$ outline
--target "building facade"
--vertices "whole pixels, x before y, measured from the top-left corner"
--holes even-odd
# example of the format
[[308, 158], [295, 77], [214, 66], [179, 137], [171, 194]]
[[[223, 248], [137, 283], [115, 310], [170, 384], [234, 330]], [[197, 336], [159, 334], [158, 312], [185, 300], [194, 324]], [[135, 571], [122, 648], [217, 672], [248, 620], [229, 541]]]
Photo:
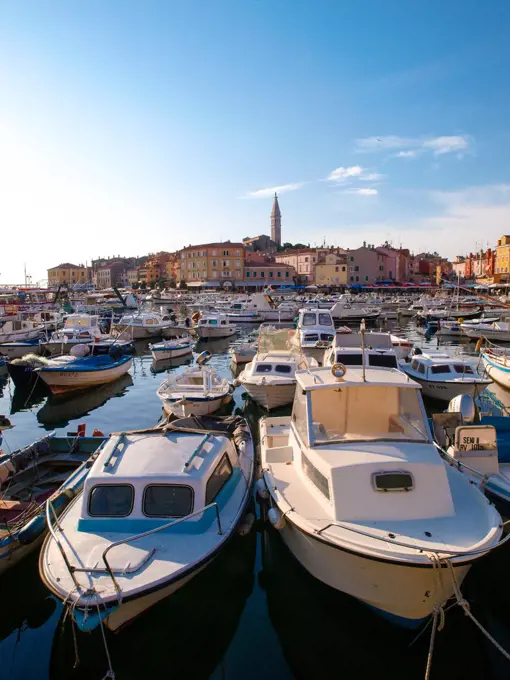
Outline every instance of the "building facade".
[[348, 268], [347, 277], [347, 284], [350, 285], [373, 283], [387, 280], [386, 267], [386, 262], [387, 256], [383, 253], [376, 250], [374, 246], [367, 245], [365, 241], [363, 245], [357, 249], [341, 251], [346, 255]]
[[286, 264], [294, 268], [296, 273], [298, 283], [302, 284], [313, 283], [315, 278], [315, 266], [318, 256], [317, 249], [307, 248], [285, 251], [278, 253], [275, 257], [276, 262]]
[[503, 235], [498, 241], [495, 250], [495, 262], [494, 266], [495, 270], [495, 274], [498, 279], [498, 282], [504, 282], [510, 280], [510, 235]]
[[315, 285], [333, 287], [346, 285], [348, 275], [347, 270], [348, 268], [346, 255], [334, 253], [327, 253], [319, 255], [318, 260], [315, 265]]
[[244, 287], [264, 287], [268, 285], [294, 285], [295, 269], [291, 266], [286, 264], [274, 262], [263, 262], [246, 260], [244, 269], [245, 275], [245, 279], [243, 283]]
[[50, 287], [62, 285], [72, 286], [78, 284], [84, 284], [90, 282], [89, 273], [89, 268], [81, 264], [80, 265], [76, 265], [69, 263], [63, 263], [47, 270], [48, 278], [48, 284]]
[[217, 286], [224, 285], [227, 281], [229, 285], [236, 284], [242, 284], [244, 277], [245, 248], [243, 243], [234, 243], [228, 241], [220, 243], [212, 243], [186, 247], [179, 251], [180, 265], [180, 280], [186, 282], [187, 285], [196, 286], [206, 285]]

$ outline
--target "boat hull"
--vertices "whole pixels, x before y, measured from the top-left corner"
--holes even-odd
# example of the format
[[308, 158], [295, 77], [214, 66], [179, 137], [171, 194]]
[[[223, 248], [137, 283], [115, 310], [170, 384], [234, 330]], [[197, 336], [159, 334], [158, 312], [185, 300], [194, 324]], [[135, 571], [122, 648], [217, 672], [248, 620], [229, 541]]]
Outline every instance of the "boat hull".
[[[452, 580], [448, 570], [442, 569], [440, 580], [436, 569], [426, 566], [416, 566], [366, 558], [362, 554], [347, 551], [304, 532], [292, 523], [287, 520], [281, 532], [284, 541], [294, 556], [310, 574], [319, 580], [333, 588], [351, 595], [403, 627], [414, 628], [432, 613], [435, 605], [440, 605], [454, 595]], [[470, 562], [454, 566], [456, 578], [459, 586], [469, 571]]]
[[153, 359], [157, 361], [175, 358], [185, 356], [192, 353], [192, 349], [191, 345], [187, 345], [189, 346], [179, 348], [163, 349], [152, 349], [151, 351]]
[[128, 372], [132, 365], [131, 359], [121, 364], [104, 370], [76, 371], [69, 370], [65, 371], [49, 371], [39, 370], [38, 373], [42, 380], [46, 383], [53, 394], [58, 394], [71, 391], [85, 389], [111, 382]]
[[231, 336], [235, 334], [236, 330], [233, 328], [221, 328], [197, 327], [196, 331], [200, 339], [211, 339], [226, 338]]
[[500, 366], [495, 362], [490, 360], [484, 355], [482, 355], [482, 361], [487, 375], [493, 380], [504, 387], [510, 390], [510, 364], [507, 366]]
[[39, 355], [41, 350], [40, 349], [39, 340], [33, 344], [31, 342], [23, 343], [15, 343], [4, 345], [0, 345], [0, 355], [5, 355], [10, 360], [21, 358], [28, 354], [32, 354]]
[[422, 392], [424, 396], [434, 399], [449, 402], [457, 396], [464, 394], [468, 394], [473, 397], [479, 392], [483, 391], [489, 383], [461, 382], [437, 382], [421, 380], [412, 375], [411, 377], [422, 385]]
[[133, 340], [146, 339], [162, 336], [164, 327], [160, 326], [154, 327], [118, 324], [112, 324], [112, 332], [116, 333], [118, 337], [126, 340], [135, 339]]
[[232, 361], [237, 364], [245, 364], [251, 362], [256, 355], [256, 350], [245, 351], [238, 349], [232, 348]]
[[295, 382], [286, 384], [276, 385], [267, 384], [263, 385], [246, 382], [242, 382], [241, 384], [248, 394], [250, 398], [265, 409], [270, 410], [292, 403], [294, 399], [296, 384]]
[[181, 337], [190, 333], [191, 331], [191, 327], [181, 327], [167, 326], [162, 329], [161, 334], [163, 338], [168, 339], [176, 338]]
[[223, 406], [231, 401], [231, 394], [209, 399], [195, 399], [197, 400], [182, 399], [175, 401], [163, 400], [163, 408], [167, 415], [173, 415], [180, 418], [192, 415], [200, 416], [213, 414]]

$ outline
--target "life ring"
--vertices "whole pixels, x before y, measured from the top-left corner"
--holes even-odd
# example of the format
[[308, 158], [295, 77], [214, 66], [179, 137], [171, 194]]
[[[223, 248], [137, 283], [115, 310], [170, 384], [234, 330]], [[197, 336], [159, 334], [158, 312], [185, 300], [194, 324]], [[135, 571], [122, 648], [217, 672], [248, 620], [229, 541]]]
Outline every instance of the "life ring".
[[338, 362], [331, 366], [331, 372], [334, 377], [338, 379], [340, 379], [344, 377], [347, 371], [347, 370], [346, 366], [342, 363]]

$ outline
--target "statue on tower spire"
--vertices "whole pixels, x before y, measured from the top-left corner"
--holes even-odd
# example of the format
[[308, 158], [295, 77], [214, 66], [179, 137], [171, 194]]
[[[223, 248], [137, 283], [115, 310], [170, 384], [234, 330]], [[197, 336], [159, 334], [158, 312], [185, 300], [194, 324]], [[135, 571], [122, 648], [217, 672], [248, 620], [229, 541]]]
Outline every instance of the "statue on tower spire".
[[274, 200], [271, 215], [271, 238], [279, 247], [281, 244], [281, 212], [279, 206], [277, 193], [275, 192]]

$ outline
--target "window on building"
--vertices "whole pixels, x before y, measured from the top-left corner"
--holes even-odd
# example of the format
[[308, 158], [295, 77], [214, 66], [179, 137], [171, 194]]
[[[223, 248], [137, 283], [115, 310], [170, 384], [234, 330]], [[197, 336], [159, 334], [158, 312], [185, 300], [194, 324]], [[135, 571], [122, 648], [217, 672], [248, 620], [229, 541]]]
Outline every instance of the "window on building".
[[229, 255], [229, 251], [228, 250], [224, 250], [223, 253], [224, 256], [228, 256]]
[[257, 272], [255, 271], [253, 271], [253, 278], [256, 278], [257, 276]]
[[280, 278], [281, 276], [281, 271], [278, 271], [277, 273], [277, 277]]
[[345, 272], [346, 271], [346, 267], [344, 266], [342, 266], [342, 272]]
[[309, 262], [309, 258], [307, 257], [305, 257], [305, 262], [308, 263]]
[[213, 257], [217, 255], [217, 253], [216, 249], [213, 249], [212, 251], [212, 255]]
[[335, 266], [335, 272], [339, 272], [339, 267], [337, 266]]
[[215, 267], [217, 266], [217, 260], [213, 260], [212, 262], [212, 266]]
[[369, 281], [369, 277], [367, 276], [365, 276], [365, 281], [368, 282]]
[[355, 278], [356, 282], [359, 282], [359, 276], [356, 276]]
[[359, 266], [355, 266], [354, 269], [354, 271], [357, 271], [355, 272], [359, 271]]
[[272, 278], [273, 276], [273, 271], [269, 271], [269, 277]]
[[250, 272], [248, 271], [246, 271], [246, 277], [249, 278], [250, 278]]
[[384, 266], [379, 266], [379, 271], [383, 271], [384, 270]]
[[238, 258], [236, 261], [236, 266], [239, 267], [240, 267], [241, 262], [240, 261]]
[[262, 271], [260, 273], [261, 278], [265, 278], [265, 273], [266, 272]]
[[236, 256], [239, 256], [241, 254], [240, 250], [236, 250]]
[[350, 261], [353, 262], [354, 261], [354, 257], [352, 256], [350, 256]]

